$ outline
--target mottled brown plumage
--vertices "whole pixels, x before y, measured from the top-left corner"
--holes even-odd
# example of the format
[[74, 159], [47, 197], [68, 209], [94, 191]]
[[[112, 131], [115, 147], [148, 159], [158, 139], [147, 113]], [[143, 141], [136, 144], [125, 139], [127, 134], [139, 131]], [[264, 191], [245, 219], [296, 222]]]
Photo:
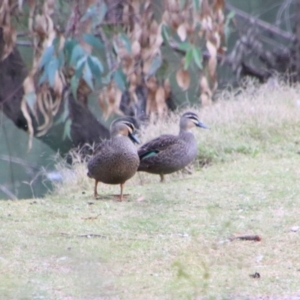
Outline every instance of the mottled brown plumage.
[[163, 183], [164, 179], [164, 174], [169, 174], [180, 170], [193, 161], [197, 155], [197, 143], [191, 129], [195, 127], [207, 128], [207, 126], [200, 122], [197, 115], [191, 112], [185, 112], [180, 119], [180, 130], [178, 136], [166, 134], [158, 137], [141, 146], [138, 151], [138, 154], [140, 158], [140, 164], [137, 171], [142, 171], [154, 174], [159, 174]]
[[111, 140], [105, 140], [96, 147], [94, 155], [88, 163], [88, 177], [95, 179], [94, 196], [97, 199], [97, 185], [99, 181], [108, 184], [120, 184], [121, 187], [120, 200], [123, 201], [123, 189], [124, 183], [136, 173], [139, 163], [139, 158], [136, 147], [134, 146], [133, 142], [139, 143], [137, 138], [134, 134], [135, 128], [133, 122], [130, 122], [128, 118], [119, 118], [112, 123], [110, 128], [111, 136]]

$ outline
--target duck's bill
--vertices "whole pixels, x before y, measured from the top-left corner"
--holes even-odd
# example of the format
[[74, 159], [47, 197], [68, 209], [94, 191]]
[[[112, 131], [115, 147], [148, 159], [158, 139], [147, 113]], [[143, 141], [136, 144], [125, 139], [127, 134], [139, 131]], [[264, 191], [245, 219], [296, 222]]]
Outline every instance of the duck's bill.
[[210, 129], [208, 126], [201, 122], [199, 122], [195, 125], [198, 127], [206, 129]]
[[138, 138], [135, 134], [129, 134], [129, 137], [134, 143], [139, 144], [140, 144], [140, 140]]

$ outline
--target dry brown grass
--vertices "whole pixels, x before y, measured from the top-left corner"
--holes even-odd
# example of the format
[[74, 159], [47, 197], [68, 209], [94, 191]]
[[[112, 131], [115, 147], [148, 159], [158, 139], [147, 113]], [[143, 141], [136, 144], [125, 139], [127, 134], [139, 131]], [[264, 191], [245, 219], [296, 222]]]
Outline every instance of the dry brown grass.
[[[198, 114], [203, 122], [211, 128], [209, 130], [199, 129], [193, 130], [199, 145], [198, 159], [193, 164], [195, 168], [221, 162], [233, 161], [244, 155], [254, 157], [262, 153], [280, 156], [288, 152], [295, 152], [299, 148], [300, 140], [300, 86], [291, 87], [279, 82], [274, 87], [264, 86], [258, 87], [250, 82], [247, 88], [232, 92], [223, 92], [215, 104], [201, 109], [192, 107], [171, 114], [162, 120], [158, 120], [141, 129], [140, 136], [142, 144], [164, 133], [178, 134], [179, 128], [179, 119], [181, 114], [189, 110]], [[64, 161], [59, 162], [57, 168], [62, 173], [65, 180], [61, 190], [61, 184], [57, 185], [56, 192], [65, 194], [73, 191], [80, 187], [86, 189], [92, 182], [86, 175], [86, 164], [81, 164], [79, 155], [74, 151], [74, 165], [71, 170]], [[143, 173], [139, 173], [134, 179], [129, 181], [126, 185], [134, 185], [142, 183], [159, 182], [159, 177]], [[183, 178], [183, 174], [181, 172], [167, 176], [171, 178]], [[72, 187], [72, 191], [66, 190], [66, 186]], [[112, 187], [103, 187], [112, 191]], [[119, 190], [113, 186], [113, 190]]]

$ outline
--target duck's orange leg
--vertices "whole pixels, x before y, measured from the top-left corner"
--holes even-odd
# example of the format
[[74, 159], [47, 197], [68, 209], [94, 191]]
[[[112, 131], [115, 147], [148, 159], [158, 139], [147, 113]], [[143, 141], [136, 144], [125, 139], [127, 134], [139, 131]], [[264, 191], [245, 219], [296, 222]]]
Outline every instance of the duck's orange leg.
[[130, 195], [128, 194], [124, 194], [123, 192], [125, 183], [121, 183], [123, 184], [120, 184], [120, 194], [113, 194], [112, 196], [116, 197], [118, 200], [119, 201], [121, 202], [122, 201], [127, 197]]
[[94, 197], [96, 200], [98, 196], [99, 196], [97, 192], [97, 190], [98, 180], [95, 180], [94, 193]]
[[123, 201], [123, 195], [124, 183], [123, 183], [121, 184], [120, 185], [120, 190], [121, 188], [120, 193], [120, 201]]
[[160, 174], [160, 182], [163, 183], [165, 182], [165, 179], [164, 174]]

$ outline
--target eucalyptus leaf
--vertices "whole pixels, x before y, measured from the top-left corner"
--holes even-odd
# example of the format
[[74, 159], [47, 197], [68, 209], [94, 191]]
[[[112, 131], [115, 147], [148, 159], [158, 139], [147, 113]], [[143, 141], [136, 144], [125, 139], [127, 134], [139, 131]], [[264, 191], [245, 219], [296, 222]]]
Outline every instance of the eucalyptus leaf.
[[193, 0], [193, 9], [197, 12], [198, 12], [200, 8], [201, 0]]
[[53, 55], [54, 51], [54, 46], [52, 45], [48, 47], [47, 47], [45, 51], [44, 51], [39, 64], [39, 68], [42, 69], [51, 59]]
[[65, 51], [61, 50], [58, 55], [59, 68], [62, 68], [64, 66], [65, 62], [65, 57], [64, 52]]
[[112, 73], [110, 72], [108, 73], [104, 76], [102, 78], [102, 82], [104, 85], [108, 85], [110, 82], [112, 78]]
[[69, 115], [69, 107], [68, 102], [66, 99], [64, 103], [64, 108], [63, 112], [60, 116], [55, 122], [54, 125], [59, 125], [57, 124], [63, 123], [65, 122]]
[[68, 118], [65, 124], [64, 129], [63, 136], [63, 140], [66, 140], [64, 139], [69, 138], [71, 140], [72, 140], [71, 135], [71, 130], [72, 120], [69, 118]]
[[75, 68], [75, 76], [79, 79], [81, 78], [83, 71], [83, 69], [86, 63], [87, 59], [87, 58], [88, 57], [84, 56], [79, 60], [78, 61]]
[[186, 71], [189, 67], [191, 63], [193, 56], [193, 50], [192, 48], [188, 50], [184, 58], [184, 68]]
[[197, 66], [201, 69], [203, 68], [202, 64], [203, 60], [202, 54], [199, 48], [195, 47], [194, 46], [192, 50], [193, 52], [193, 58]]
[[55, 75], [57, 71], [59, 66], [59, 62], [57, 58], [58, 57], [53, 57], [47, 66], [46, 70], [45, 71], [47, 72], [47, 76], [49, 84], [52, 87], [54, 87], [55, 79]]
[[93, 76], [95, 79], [96, 83], [100, 84], [101, 82], [101, 75], [103, 71], [103, 67], [101, 63], [97, 57], [89, 56], [87, 60], [88, 66], [90, 67], [92, 74], [93, 72]]
[[77, 100], [77, 91], [79, 83], [79, 79], [80, 80], [77, 76], [76, 78], [76, 75], [73, 75], [71, 79], [71, 90], [73, 95], [76, 100]]
[[93, 77], [93, 75], [90, 68], [88, 63], [85, 63], [85, 66], [83, 72], [83, 78], [86, 83], [87, 83], [91, 90], [94, 90]]
[[112, 46], [114, 47], [112, 47], [114, 51], [115, 54], [118, 54], [119, 50], [119, 48], [116, 42], [117, 41], [112, 41]]
[[185, 6], [186, 4], [186, 0], [180, 0], [180, 7], [181, 11]]
[[125, 47], [128, 53], [131, 54], [132, 52], [131, 43], [129, 39], [126, 34], [122, 33], [119, 36]]
[[154, 75], [161, 66], [162, 64], [162, 58], [160, 54], [157, 54], [153, 59], [150, 66], [149, 71], [146, 77], [148, 78]]
[[84, 34], [83, 37], [83, 39], [86, 43], [99, 50], [103, 49], [104, 47], [103, 43], [100, 40], [100, 39], [91, 34]]
[[82, 16], [81, 21], [82, 22], [84, 22], [93, 17], [97, 15], [97, 11], [96, 6], [94, 3], [93, 5], [89, 6], [84, 15]]
[[42, 73], [42, 74], [39, 79], [38, 84], [41, 85], [47, 81], [47, 72], [44, 70]]
[[230, 36], [231, 32], [230, 26], [230, 22], [235, 15], [235, 12], [233, 11], [231, 11], [227, 14], [226, 19], [224, 26], [224, 31], [226, 43], [228, 43], [228, 40]]
[[60, 38], [58, 37], [54, 38], [54, 39], [52, 43], [53, 47], [54, 45], [55, 50], [58, 50], [60, 42]]
[[98, 58], [94, 56], [90, 56], [90, 58], [93, 63], [94, 64], [98, 67], [101, 73], [105, 72], [104, 71], [104, 68], [102, 63], [101, 62]]
[[99, 11], [99, 13], [97, 17], [98, 22], [101, 23], [103, 20], [106, 14], [108, 9], [107, 10], [107, 6], [105, 2], [103, 1], [102, 0], [101, 5]]
[[187, 51], [186, 52], [191, 49], [191, 44], [188, 42], [180, 42], [182, 43], [178, 43], [178, 48], [183, 51]]
[[78, 41], [77, 41], [73, 39], [67, 39], [67, 41], [65, 43], [64, 48], [64, 52], [66, 59], [68, 63], [69, 64], [70, 64], [71, 58], [72, 53], [75, 46], [78, 45]]
[[169, 32], [169, 27], [167, 25], [163, 24], [162, 27], [162, 29], [161, 30], [163, 39], [166, 44], [169, 44], [170, 35]]
[[79, 59], [86, 55], [86, 52], [85, 51], [80, 44], [77, 44], [73, 49], [71, 54], [70, 65], [72, 66], [76, 66], [77, 63]]
[[234, 19], [235, 13], [234, 11], [231, 11], [227, 14], [226, 19], [226, 23], [229, 22], [233, 17]]
[[113, 75], [113, 79], [121, 91], [124, 92], [126, 89], [126, 77], [122, 70], [120, 69], [119, 69], [115, 71]]

